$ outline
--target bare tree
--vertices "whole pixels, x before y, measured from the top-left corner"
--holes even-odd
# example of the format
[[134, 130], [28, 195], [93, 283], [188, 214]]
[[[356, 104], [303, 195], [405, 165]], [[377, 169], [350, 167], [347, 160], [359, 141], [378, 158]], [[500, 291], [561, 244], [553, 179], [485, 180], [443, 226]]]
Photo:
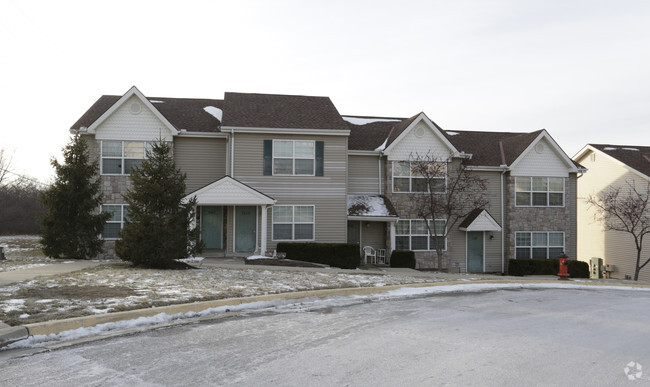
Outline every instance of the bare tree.
[[0, 186], [6, 183], [8, 179], [7, 176], [12, 165], [13, 157], [13, 153], [10, 155], [8, 151], [4, 148], [0, 148]]
[[450, 161], [436, 158], [429, 154], [424, 156], [416, 155], [410, 164], [413, 177], [419, 181], [413, 191], [419, 191], [413, 194], [413, 201], [416, 205], [417, 216], [425, 221], [428, 231], [430, 240], [435, 242], [438, 269], [443, 268], [443, 253], [448, 235], [459, 220], [465, 218], [469, 213], [478, 208], [483, 209], [490, 203], [486, 191], [487, 180], [470, 171], [467, 164], [468, 159], [462, 159], [458, 161]]
[[603, 222], [606, 231], [618, 231], [630, 234], [633, 238], [637, 252], [634, 278], [637, 282], [640, 270], [650, 262], [650, 257], [641, 264], [641, 258], [644, 236], [650, 233], [650, 182], [645, 183], [645, 187], [638, 188], [634, 181], [626, 181], [625, 185], [607, 189], [597, 195], [590, 195], [587, 200], [587, 204], [596, 209], [595, 219]]

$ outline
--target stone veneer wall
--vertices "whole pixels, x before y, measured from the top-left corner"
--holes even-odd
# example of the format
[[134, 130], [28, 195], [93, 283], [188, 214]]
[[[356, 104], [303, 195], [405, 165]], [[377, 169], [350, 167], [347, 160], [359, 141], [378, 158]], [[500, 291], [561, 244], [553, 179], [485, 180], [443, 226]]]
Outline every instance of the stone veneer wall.
[[[103, 197], [102, 203], [107, 204], [125, 204], [123, 196], [128, 190], [132, 188], [132, 184], [129, 176], [115, 175], [100, 175], [101, 183], [101, 193]], [[83, 138], [88, 142], [90, 159], [98, 162], [100, 172], [101, 170], [100, 149], [101, 143], [99, 140], [95, 140], [94, 136], [90, 135], [84, 135]], [[115, 240], [106, 240], [104, 243], [104, 252], [98, 255], [99, 258], [115, 258]], [[170, 151], [173, 152], [173, 146]]]
[[[419, 219], [417, 213], [413, 199], [413, 193], [393, 193], [392, 180], [392, 162], [385, 159], [384, 169], [383, 167], [384, 174], [383, 178], [384, 182], [383, 193], [392, 203], [401, 219]], [[438, 259], [436, 251], [415, 251], [416, 263], [416, 268], [421, 269], [438, 269]], [[443, 268], [449, 268], [449, 257], [453, 250], [452, 241], [453, 238], [447, 237], [447, 251], [443, 252]], [[390, 242], [390, 227], [387, 227], [386, 240]]]
[[506, 180], [506, 233], [505, 248], [506, 260], [515, 258], [515, 232], [520, 231], [561, 231], [565, 233], [565, 252], [570, 259], [576, 259], [576, 215], [575, 188], [576, 178], [575, 174], [571, 174], [569, 178], [565, 179], [565, 207], [515, 207], [515, 177], [509, 175]]

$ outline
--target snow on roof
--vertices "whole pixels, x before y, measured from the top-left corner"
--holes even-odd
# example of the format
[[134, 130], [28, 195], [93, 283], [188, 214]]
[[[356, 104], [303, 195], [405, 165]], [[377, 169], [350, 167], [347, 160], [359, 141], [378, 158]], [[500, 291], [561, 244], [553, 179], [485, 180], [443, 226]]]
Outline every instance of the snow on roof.
[[158, 100], [149, 100], [150, 103], [164, 103], [164, 101]]
[[621, 148], [622, 150], [635, 151], [639, 151], [639, 149], [637, 148], [628, 147], [625, 147]]
[[348, 215], [353, 216], [374, 216], [381, 217], [396, 216], [389, 209], [387, 206], [384, 198], [380, 196], [358, 195], [348, 195]]
[[223, 111], [219, 108], [212, 106], [208, 106], [204, 107], [204, 109], [206, 112], [210, 114], [216, 118], [220, 121], [222, 121], [223, 113]]
[[386, 138], [384, 142], [379, 147], [374, 150], [375, 151], [376, 151], [380, 152], [385, 150], [387, 144], [388, 138]]
[[342, 119], [346, 121], [355, 125], [364, 125], [376, 122], [400, 122], [403, 120], [397, 119], [375, 118], [350, 117], [342, 116]]
[[611, 150], [615, 150], [618, 148], [614, 147], [605, 147], [602, 149], [606, 151]]
[[450, 131], [446, 131], [446, 134], [450, 136], [454, 136], [459, 134], [459, 132]]

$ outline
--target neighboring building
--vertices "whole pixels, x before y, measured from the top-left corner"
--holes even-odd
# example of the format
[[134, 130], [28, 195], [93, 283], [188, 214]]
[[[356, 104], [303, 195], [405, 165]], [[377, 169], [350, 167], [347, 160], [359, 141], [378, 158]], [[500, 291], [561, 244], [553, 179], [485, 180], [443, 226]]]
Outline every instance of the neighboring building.
[[[568, 157], [544, 129], [529, 133], [450, 131], [441, 129], [423, 113], [407, 118], [341, 116], [328, 97], [225, 93], [223, 100], [165, 98], [147, 98], [134, 87], [122, 96], [102, 96], [70, 129], [86, 137], [100, 163], [104, 197], [103, 210], [113, 214], [103, 233], [109, 255], [123, 223], [125, 211], [122, 195], [129, 187], [129, 169], [144, 159], [149, 142], [159, 140], [172, 142], [175, 162], [187, 175], [187, 193], [198, 198], [197, 220], [208, 254], [243, 255], [271, 250], [281, 241], [350, 242], [387, 250], [387, 257], [393, 249], [414, 249], [419, 268], [435, 268], [436, 254], [413, 208], [412, 198], [421, 188], [417, 176], [412, 176], [409, 164], [415, 155], [429, 155], [452, 164], [466, 159], [473, 172], [486, 179], [490, 204], [485, 208], [476, 210], [449, 232], [445, 251], [448, 267], [464, 272], [505, 272], [508, 258], [554, 258], [564, 251], [573, 259], [576, 255], [576, 175], [585, 171]], [[447, 180], [442, 177], [440, 187], [444, 191]]]
[[[640, 189], [644, 189], [650, 181], [650, 147], [617, 145], [588, 144], [575, 155], [573, 159], [591, 171], [578, 179], [578, 259], [589, 262], [591, 257], [602, 258], [605, 264], [614, 265], [614, 271], [609, 275], [613, 278], [623, 279], [627, 276], [634, 278], [637, 251], [632, 236], [628, 233], [613, 231], [605, 231], [604, 226], [601, 222], [595, 220], [595, 209], [590, 207], [586, 202], [590, 195], [596, 195], [612, 187], [625, 187], [628, 182], [633, 182]], [[650, 239], [646, 236], [643, 246], [641, 263], [650, 256]], [[650, 264], [639, 271], [639, 280], [650, 281]]]

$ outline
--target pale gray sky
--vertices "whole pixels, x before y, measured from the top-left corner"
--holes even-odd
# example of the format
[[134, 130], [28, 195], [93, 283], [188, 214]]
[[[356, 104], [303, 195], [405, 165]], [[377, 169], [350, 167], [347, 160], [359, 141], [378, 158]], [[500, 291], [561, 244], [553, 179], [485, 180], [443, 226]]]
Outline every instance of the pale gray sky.
[[135, 84], [145, 95], [154, 97], [223, 98], [224, 91], [314, 95], [329, 96], [342, 114], [408, 117], [422, 111], [446, 130], [531, 131], [545, 127], [570, 157], [587, 143], [609, 143], [650, 146], [650, 1], [495, 0], [491, 1], [246, 1], [70, 1], [0, 0], [0, 147], [15, 152], [13, 170], [45, 181], [53, 177], [49, 157], [58, 156], [69, 135], [68, 129], [101, 94], [122, 94]]

